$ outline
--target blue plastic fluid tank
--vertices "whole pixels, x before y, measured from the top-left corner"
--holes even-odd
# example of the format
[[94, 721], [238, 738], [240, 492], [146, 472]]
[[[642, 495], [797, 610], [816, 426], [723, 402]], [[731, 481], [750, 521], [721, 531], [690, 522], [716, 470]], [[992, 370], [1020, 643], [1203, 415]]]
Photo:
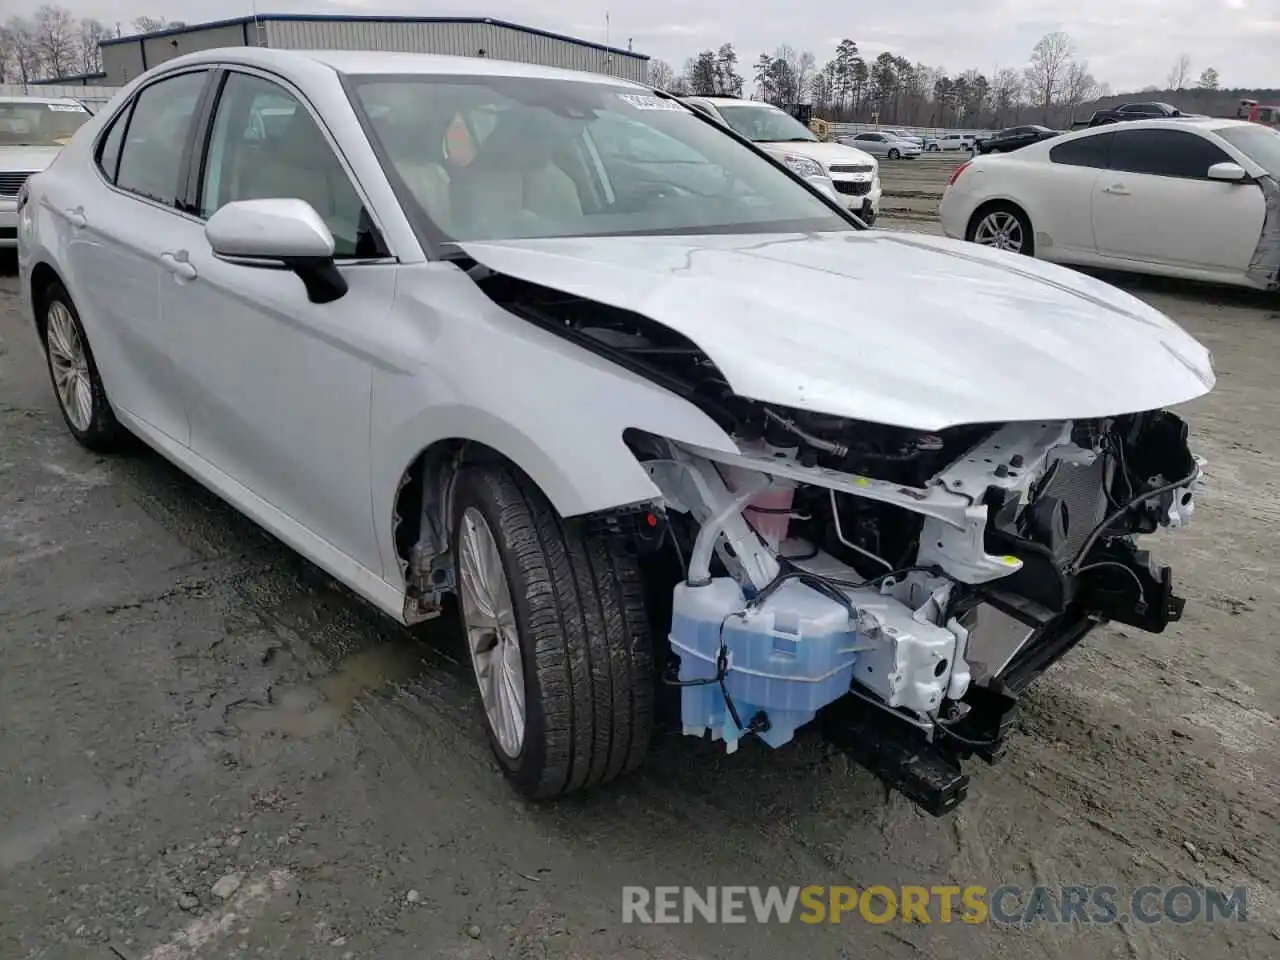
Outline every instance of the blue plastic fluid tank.
[[[849, 691], [858, 650], [856, 627], [847, 608], [796, 580], [784, 583], [757, 608], [745, 613], [746, 604], [738, 584], [730, 578], [717, 578], [700, 588], [682, 583], [675, 588], [670, 644], [680, 661], [679, 680], [715, 679], [722, 640], [727, 650], [727, 668], [724, 685], [745, 728], [758, 713], [766, 714], [770, 727], [759, 736], [773, 748], [791, 741], [797, 728], [811, 721], [818, 710]], [[682, 687], [682, 721], [686, 734], [723, 739], [731, 753], [744, 732], [735, 725], [719, 683]]]

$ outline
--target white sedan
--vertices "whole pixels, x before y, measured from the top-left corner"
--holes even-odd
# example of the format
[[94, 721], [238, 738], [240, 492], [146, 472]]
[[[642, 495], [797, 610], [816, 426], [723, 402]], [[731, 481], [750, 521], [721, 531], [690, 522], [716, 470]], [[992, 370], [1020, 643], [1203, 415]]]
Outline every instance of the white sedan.
[[[1157, 310], [1093, 278], [943, 239], [873, 231], [787, 165], [672, 97], [619, 79], [479, 58], [246, 48], [188, 53], [143, 73], [87, 124], [18, 197], [19, 288], [69, 433], [88, 449], [110, 451], [128, 430], [397, 621], [410, 625], [439, 614], [455, 593], [496, 763], [525, 794], [543, 798], [601, 784], [640, 764], [649, 743], [659, 677], [679, 688], [683, 729], [734, 748], [745, 735], [777, 748], [838, 699], [871, 745], [858, 756], [937, 813], [964, 795], [955, 766], [968, 743], [993, 744], [1014, 696], [1102, 621], [1158, 632], [1182, 614], [1168, 567], [1156, 566], [1134, 538], [1188, 520], [1200, 471], [1181, 418], [1163, 409], [1205, 394], [1216, 382], [1207, 349]], [[1017, 655], [993, 662], [970, 615], [988, 597], [1034, 612]]]
[[941, 201], [940, 217], [947, 236], [1066, 264], [1101, 267], [1266, 289], [1280, 289], [1280, 155], [1280, 133], [1271, 127], [1230, 119], [1166, 119], [1130, 122], [1069, 133], [1009, 154], [978, 157], [956, 169]]

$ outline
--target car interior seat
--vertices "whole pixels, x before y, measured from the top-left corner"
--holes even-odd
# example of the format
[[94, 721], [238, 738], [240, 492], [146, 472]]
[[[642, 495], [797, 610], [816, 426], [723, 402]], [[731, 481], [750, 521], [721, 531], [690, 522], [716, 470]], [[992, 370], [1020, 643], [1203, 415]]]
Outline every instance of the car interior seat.
[[362, 203], [345, 170], [338, 161], [333, 149], [307, 111], [299, 106], [279, 135], [271, 138], [270, 146], [259, 153], [259, 161], [241, 183], [241, 199], [298, 198], [310, 204], [325, 222], [334, 236], [336, 253], [350, 255], [356, 252], [362, 223]]
[[540, 221], [558, 233], [556, 226], [572, 228], [583, 217], [582, 203], [576, 183], [555, 161], [555, 154], [564, 129], [552, 119], [528, 110], [510, 110], [502, 115], [471, 161], [451, 172], [451, 209], [455, 226], [464, 237], [499, 237], [537, 232]]

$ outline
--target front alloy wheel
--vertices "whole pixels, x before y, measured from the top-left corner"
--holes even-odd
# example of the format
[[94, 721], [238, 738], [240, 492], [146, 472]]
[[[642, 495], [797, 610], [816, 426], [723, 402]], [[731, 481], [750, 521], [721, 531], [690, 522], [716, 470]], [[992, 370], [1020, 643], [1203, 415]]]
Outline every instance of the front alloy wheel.
[[523, 660], [510, 590], [494, 536], [483, 514], [476, 507], [468, 507], [461, 518], [459, 552], [460, 569], [459, 588], [468, 646], [484, 709], [497, 745], [508, 758], [517, 758], [523, 746], [525, 731], [525, 689]]
[[517, 469], [502, 462], [476, 461], [463, 465], [456, 480], [453, 516], [459, 602], [475, 678], [494, 756], [505, 774], [527, 797], [547, 798], [601, 785], [638, 766], [648, 749], [653, 717], [653, 651], [641, 567], [624, 539], [597, 524], [561, 518], [535, 484]]

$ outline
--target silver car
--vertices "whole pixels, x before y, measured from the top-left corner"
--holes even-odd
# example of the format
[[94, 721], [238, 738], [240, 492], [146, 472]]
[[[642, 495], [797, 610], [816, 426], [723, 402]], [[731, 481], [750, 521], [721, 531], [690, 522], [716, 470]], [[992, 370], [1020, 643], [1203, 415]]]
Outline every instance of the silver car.
[[839, 139], [841, 143], [860, 149], [872, 155], [892, 160], [903, 158], [916, 158], [922, 153], [922, 147], [918, 141], [905, 139], [889, 133], [879, 132], [869, 132]]
[[[133, 80], [17, 197], [20, 293], [69, 432], [87, 448], [107, 452], [132, 433], [399, 623], [412, 625], [458, 607], [495, 762], [522, 792], [542, 799], [601, 784], [639, 765], [649, 746], [660, 680], [678, 689], [683, 730], [734, 749], [745, 736], [779, 748], [838, 699], [862, 731], [859, 757], [936, 813], [964, 796], [963, 744], [995, 744], [1015, 695], [1099, 623], [1110, 620], [1157, 632], [1182, 614], [1169, 571], [1135, 546], [1136, 536], [1189, 520], [1200, 473], [1181, 420], [1163, 408], [1203, 395], [1215, 384], [1208, 350], [1156, 310], [1090, 276], [951, 239], [872, 231], [797, 172], [667, 95], [624, 80], [484, 58], [243, 48], [180, 55]], [[983, 653], [977, 607], [994, 597], [1011, 610], [1037, 611], [1016, 658], [998, 663]]]

